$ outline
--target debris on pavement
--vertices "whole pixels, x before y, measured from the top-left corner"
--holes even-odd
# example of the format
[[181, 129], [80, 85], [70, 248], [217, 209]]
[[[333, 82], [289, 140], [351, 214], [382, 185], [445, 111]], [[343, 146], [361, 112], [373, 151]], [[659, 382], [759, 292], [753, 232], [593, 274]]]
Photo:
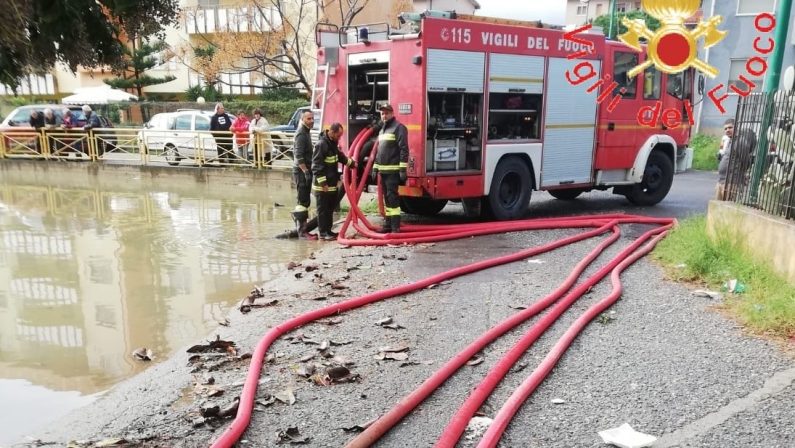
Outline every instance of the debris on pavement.
[[217, 335], [215, 340], [205, 344], [194, 345], [187, 350], [188, 353], [226, 353], [237, 357], [237, 350], [233, 341], [220, 340], [220, 335]]
[[614, 445], [620, 448], [637, 448], [650, 447], [658, 439], [653, 436], [635, 431], [627, 422], [619, 427], [601, 431], [598, 434], [605, 443]]
[[240, 399], [239, 397], [235, 397], [232, 402], [223, 408], [218, 412], [218, 416], [222, 418], [231, 417], [235, 416], [238, 410]]
[[378, 418], [374, 418], [362, 424], [356, 424], [349, 426], [340, 428], [345, 432], [351, 433], [352, 432], [362, 432], [374, 423]]
[[141, 361], [153, 361], [154, 357], [152, 350], [144, 347], [135, 349], [132, 353], [132, 357], [136, 360]]
[[288, 388], [274, 395], [275, 399], [285, 404], [291, 405], [295, 404], [296, 400], [295, 396], [292, 390]]
[[567, 402], [564, 400], [559, 398], [555, 398], [551, 400], [552, 405], [553, 404], [564, 404]]
[[527, 260], [527, 263], [532, 264], [541, 264], [545, 263], [545, 261], [538, 259], [530, 259], [532, 260]]
[[731, 279], [724, 283], [723, 289], [731, 293], [737, 294], [741, 294], [746, 292], [746, 286], [744, 283], [740, 282], [736, 279]]
[[493, 419], [486, 417], [480, 416], [476, 416], [471, 419], [466, 428], [466, 432], [465, 439], [470, 440], [480, 439], [485, 433], [493, 422]]
[[301, 435], [297, 427], [290, 427], [285, 430], [281, 431], [280, 430], [277, 434], [280, 443], [289, 443], [294, 445], [299, 444], [306, 444], [310, 442], [310, 437], [305, 437]]
[[466, 363], [469, 366], [475, 366], [480, 364], [484, 361], [484, 357], [480, 355], [476, 355]]
[[722, 299], [722, 295], [718, 292], [706, 290], [695, 290], [692, 294], [696, 297], [701, 297], [708, 298], [716, 300], [720, 300]]

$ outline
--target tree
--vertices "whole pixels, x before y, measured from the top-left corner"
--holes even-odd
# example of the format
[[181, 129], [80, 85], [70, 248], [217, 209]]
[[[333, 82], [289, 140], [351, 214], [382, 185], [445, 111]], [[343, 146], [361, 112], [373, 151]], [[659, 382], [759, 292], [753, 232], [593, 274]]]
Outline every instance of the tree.
[[[627, 32], [627, 28], [622, 23], [623, 18], [625, 17], [629, 19], [643, 19], [650, 30], [655, 31], [660, 27], [660, 22], [655, 18], [643, 11], [639, 10], [634, 10], [634, 11], [623, 13], [617, 13], [614, 19], [613, 24], [614, 30], [617, 25], [618, 32], [616, 36]], [[610, 14], [609, 14], [599, 16], [593, 20], [593, 25], [601, 27], [605, 31], [605, 35], [609, 35], [610, 19]]]
[[154, 55], [162, 52], [168, 48], [164, 41], [158, 41], [151, 44], [145, 43], [136, 45], [136, 41], [131, 41], [131, 47], [125, 48], [125, 54], [123, 58], [123, 63], [114, 70], [118, 77], [110, 80], [105, 80], [105, 83], [115, 88], [122, 89], [135, 89], [139, 98], [142, 97], [144, 87], [154, 85], [170, 82], [177, 77], [169, 75], [162, 77], [154, 77], [144, 73], [157, 65], [158, 60]]
[[255, 73], [265, 81], [267, 87], [299, 87], [310, 91], [314, 64], [314, 25], [317, 21], [318, 0], [299, 0], [288, 2], [277, 0], [252, 0], [247, 4], [249, 15], [239, 17], [240, 21], [245, 21], [247, 28], [245, 32], [234, 30], [204, 36], [206, 46], [188, 48], [196, 55], [191, 68], [200, 73], [208, 84], [224, 83], [219, 74]]
[[352, 25], [355, 19], [369, 4], [371, 0], [320, 0], [320, 7], [325, 19], [332, 23], [339, 24], [343, 27]]
[[56, 63], [64, 63], [74, 72], [78, 66], [91, 67], [118, 65], [124, 54], [124, 41], [129, 35], [139, 39], [156, 33], [176, 19], [178, 0], [4, 0], [3, 14], [0, 14], [0, 82], [16, 90], [20, 78], [29, 73], [41, 73], [49, 71]]

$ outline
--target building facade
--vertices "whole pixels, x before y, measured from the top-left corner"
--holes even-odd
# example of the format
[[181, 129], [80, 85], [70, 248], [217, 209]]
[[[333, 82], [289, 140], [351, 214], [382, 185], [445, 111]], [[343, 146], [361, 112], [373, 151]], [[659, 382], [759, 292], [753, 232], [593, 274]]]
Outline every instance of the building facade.
[[[739, 80], [741, 74], [756, 84], [755, 92], [761, 92], [764, 87], [764, 76], [755, 77], [746, 72], [747, 59], [760, 55], [753, 49], [753, 41], [760, 36], [763, 42], [767, 42], [766, 37], [756, 29], [754, 22], [757, 15], [763, 12], [775, 13], [779, 0], [705, 0], [703, 7], [705, 17], [717, 15], [724, 17], [720, 29], [729, 31], [725, 39], [705, 52], [705, 60], [721, 71], [715, 79], [705, 78], [705, 93], [719, 87], [713, 94], [718, 97], [729, 94], [722, 104], [727, 113], [722, 113], [709, 98], [705, 97], [696, 113], [698, 118], [698, 128], [700, 132], [718, 134], [722, 132], [722, 125], [727, 118], [735, 118], [739, 96], [728, 87], [733, 84], [744, 91], [747, 87]], [[790, 24], [784, 46], [784, 57], [781, 70], [795, 63], [795, 9], [788, 19]], [[765, 35], [774, 38], [772, 32]]]

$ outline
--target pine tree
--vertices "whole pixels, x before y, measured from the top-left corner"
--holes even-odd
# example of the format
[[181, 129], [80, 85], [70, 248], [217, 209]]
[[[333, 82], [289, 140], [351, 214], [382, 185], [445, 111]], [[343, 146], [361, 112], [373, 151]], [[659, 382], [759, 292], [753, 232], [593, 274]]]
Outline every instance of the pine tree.
[[105, 83], [115, 88], [122, 89], [135, 89], [137, 97], [142, 98], [143, 87], [170, 82], [177, 77], [170, 75], [162, 77], [154, 77], [146, 74], [145, 72], [157, 66], [158, 60], [154, 55], [165, 50], [167, 46], [163, 41], [159, 41], [152, 43], [137, 43], [132, 39], [131, 45], [125, 49], [122, 63], [114, 70], [118, 77], [113, 79], [105, 80]]

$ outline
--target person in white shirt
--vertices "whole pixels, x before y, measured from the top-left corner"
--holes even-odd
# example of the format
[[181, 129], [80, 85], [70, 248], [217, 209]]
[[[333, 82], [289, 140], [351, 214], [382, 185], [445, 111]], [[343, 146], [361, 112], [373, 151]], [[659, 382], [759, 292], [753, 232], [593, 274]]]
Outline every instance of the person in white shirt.
[[249, 126], [249, 130], [251, 134], [251, 140], [260, 152], [258, 153], [264, 155], [264, 158], [268, 163], [270, 160], [272, 145], [267, 131], [270, 126], [267, 120], [262, 115], [262, 110], [258, 108], [253, 111], [253, 118], [250, 122]]
[[731, 142], [734, 132], [734, 119], [727, 119], [724, 125], [724, 135], [722, 136], [720, 145], [717, 157], [720, 162], [723, 157], [727, 155], [729, 151], [731, 146]]

